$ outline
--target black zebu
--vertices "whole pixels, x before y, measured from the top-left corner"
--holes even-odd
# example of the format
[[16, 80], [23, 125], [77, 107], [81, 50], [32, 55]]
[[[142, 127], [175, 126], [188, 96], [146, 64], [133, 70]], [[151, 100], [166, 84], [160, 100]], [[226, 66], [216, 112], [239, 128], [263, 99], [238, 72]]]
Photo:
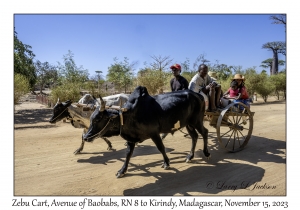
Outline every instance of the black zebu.
[[[82, 136], [85, 134], [89, 126], [91, 113], [96, 109], [95, 105], [97, 101], [94, 97], [89, 94], [85, 94], [77, 103], [73, 103], [69, 100], [65, 102], [60, 102], [59, 98], [58, 101], [53, 108], [53, 115], [49, 121], [51, 123], [55, 123], [62, 120], [66, 118], [70, 120], [73, 127], [78, 128], [83, 128], [83, 132]], [[129, 94], [125, 94], [121, 93], [122, 94], [118, 94], [105, 97], [104, 98], [106, 105], [111, 106], [122, 106], [128, 99]], [[79, 148], [75, 150], [74, 155], [79, 154], [83, 149], [85, 141], [82, 139], [81, 144]], [[108, 146], [107, 150], [111, 150], [112, 146], [111, 142], [105, 137], [101, 138], [106, 142]]]
[[151, 138], [163, 156], [164, 160], [162, 167], [169, 168], [169, 159], [166, 154], [164, 145], [159, 133], [173, 133], [180, 128], [185, 127], [192, 138], [192, 145], [190, 153], [186, 158], [186, 162], [190, 162], [193, 158], [198, 137], [196, 130], [202, 135], [204, 142], [203, 152], [206, 157], [210, 157], [207, 147], [208, 130], [203, 126], [203, 122], [205, 107], [204, 100], [201, 95], [189, 90], [185, 90], [158, 95], [151, 97], [145, 87], [138, 86], [129, 97], [128, 101], [124, 104], [123, 109], [126, 112], [121, 113], [114, 110], [105, 109], [104, 102], [92, 113], [90, 120], [90, 126], [87, 132], [83, 137], [84, 140], [89, 142], [94, 140], [97, 136], [108, 137], [120, 135], [127, 141], [127, 148], [126, 159], [124, 165], [117, 173], [117, 177], [122, 177], [126, 173], [129, 161], [132, 155], [136, 143], [141, 142], [149, 138]]

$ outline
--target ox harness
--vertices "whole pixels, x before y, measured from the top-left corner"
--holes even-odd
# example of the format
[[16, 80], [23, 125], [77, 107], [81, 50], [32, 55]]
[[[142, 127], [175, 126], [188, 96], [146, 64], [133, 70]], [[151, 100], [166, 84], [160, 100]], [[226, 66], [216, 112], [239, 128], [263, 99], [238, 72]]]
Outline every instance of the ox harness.
[[[121, 135], [121, 130], [124, 123], [123, 120], [123, 112], [126, 112], [127, 110], [127, 108], [122, 108], [119, 106], [106, 106], [105, 109], [110, 109], [117, 110], [120, 117], [120, 134], [118, 135]], [[100, 136], [100, 132], [102, 132], [113, 118], [110, 118], [106, 125], [105, 126], [99, 133]]]
[[[128, 110], [125, 108], [121, 108], [120, 106], [116, 106], [112, 105], [113, 106], [106, 106], [105, 109], [110, 109], [117, 110], [120, 117], [120, 134], [118, 135], [122, 135], [121, 134], [122, 127], [124, 123], [123, 122], [123, 112], [125, 112]], [[105, 126], [104, 126], [102, 130], [99, 131], [99, 132], [89, 138], [93, 138], [95, 136], [99, 136], [100, 138], [103, 132], [104, 132], [106, 128], [113, 119], [113, 118], [110, 117], [108, 121]]]
[[52, 120], [53, 122], [55, 120], [69, 108], [67, 106], [63, 111]]

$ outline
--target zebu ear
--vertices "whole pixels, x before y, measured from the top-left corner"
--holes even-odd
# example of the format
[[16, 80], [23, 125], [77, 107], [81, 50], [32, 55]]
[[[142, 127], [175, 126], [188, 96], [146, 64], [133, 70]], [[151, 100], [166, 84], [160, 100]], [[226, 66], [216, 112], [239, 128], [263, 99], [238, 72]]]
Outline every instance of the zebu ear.
[[104, 101], [100, 95], [99, 93], [100, 102], [101, 100], [101, 105], [99, 109], [100, 112], [103, 112], [105, 110], [106, 102]]

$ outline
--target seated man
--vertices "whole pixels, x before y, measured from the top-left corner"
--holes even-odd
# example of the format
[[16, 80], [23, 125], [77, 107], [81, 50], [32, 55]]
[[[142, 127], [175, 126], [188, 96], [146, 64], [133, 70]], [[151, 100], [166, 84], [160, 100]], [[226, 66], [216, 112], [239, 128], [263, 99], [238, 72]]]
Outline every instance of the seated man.
[[209, 100], [209, 104], [210, 110], [208, 111], [216, 111], [218, 107], [219, 109], [220, 107], [220, 100], [221, 88], [219, 84], [212, 80], [212, 79], [208, 74], [208, 68], [205, 64], [201, 64], [198, 68], [198, 72], [192, 79], [189, 84], [189, 89], [193, 91], [198, 93], [202, 92], [208, 95]]

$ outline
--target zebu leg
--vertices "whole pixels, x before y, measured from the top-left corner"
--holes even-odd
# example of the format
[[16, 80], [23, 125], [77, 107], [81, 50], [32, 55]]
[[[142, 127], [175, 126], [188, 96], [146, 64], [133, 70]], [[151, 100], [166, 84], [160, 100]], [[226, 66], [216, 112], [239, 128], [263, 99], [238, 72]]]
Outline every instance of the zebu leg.
[[118, 179], [119, 178], [120, 178], [124, 176], [127, 171], [128, 165], [131, 157], [133, 153], [135, 147], [135, 143], [129, 142], [127, 140], [127, 145], [126, 158], [124, 163], [122, 167], [118, 172], [116, 175]]
[[100, 137], [107, 143], [108, 147], [107, 150], [112, 150], [112, 145], [110, 141], [105, 137]]
[[187, 164], [188, 162], [192, 162], [190, 161], [194, 158], [194, 154], [197, 142], [198, 136], [197, 132], [196, 132], [195, 128], [194, 128], [191, 126], [187, 125], [186, 128], [188, 132], [192, 139], [192, 145], [191, 150], [189, 155], [187, 155], [186, 160]]
[[87, 129], [84, 129], [82, 135], [82, 141], [80, 147], [76, 150], [74, 151], [74, 155], [79, 154], [83, 149], [85, 142], [83, 138], [84, 134], [85, 136], [86, 130]]
[[168, 134], [169, 133], [164, 133], [161, 135], [161, 139], [164, 140], [165, 138]]
[[158, 149], [162, 154], [164, 159], [164, 164], [163, 162], [162, 168], [167, 169], [170, 167], [170, 163], [169, 159], [166, 154], [164, 145], [160, 136], [158, 135], [152, 137], [151, 138], [157, 147]]
[[207, 158], [208, 159], [210, 158], [210, 154], [207, 147], [208, 141], [208, 130], [204, 127], [203, 122], [203, 120], [200, 120], [196, 126], [197, 131], [202, 135], [204, 143], [203, 152], [204, 154]]

